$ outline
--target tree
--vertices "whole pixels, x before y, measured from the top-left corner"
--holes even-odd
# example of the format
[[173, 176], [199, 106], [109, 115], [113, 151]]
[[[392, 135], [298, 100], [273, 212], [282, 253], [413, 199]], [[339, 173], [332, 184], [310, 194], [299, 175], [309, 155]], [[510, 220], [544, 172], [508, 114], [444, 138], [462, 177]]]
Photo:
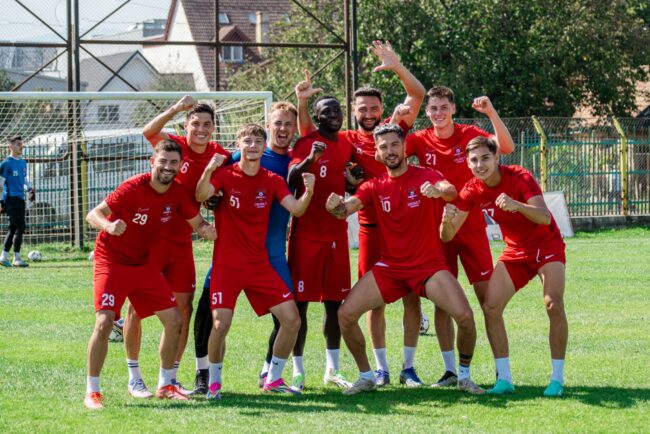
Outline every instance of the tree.
[[[0, 140], [3, 140], [3, 131], [8, 123], [10, 122], [13, 116], [12, 111], [13, 104], [12, 101], [0, 101]], [[9, 79], [8, 73], [4, 70], [0, 70], [0, 91], [10, 91], [14, 87], [15, 83]]]
[[[579, 107], [590, 106], [596, 115], [626, 115], [634, 109], [635, 82], [648, 79], [645, 66], [650, 58], [650, 7], [645, 0], [587, 0], [545, 1], [511, 0], [507, 2], [495, 0], [386, 0], [379, 5], [374, 0], [358, 0], [358, 47], [368, 46], [373, 39], [390, 40], [404, 62], [427, 88], [436, 83], [452, 87], [457, 94], [458, 116], [475, 116], [470, 106], [471, 97], [488, 94], [503, 116], [571, 116]], [[232, 89], [271, 89], [277, 97], [284, 97], [301, 78], [303, 68], [315, 69], [324, 62], [323, 50], [299, 50], [284, 49], [269, 52], [267, 65], [248, 67], [230, 82]], [[383, 89], [388, 110], [404, 98], [398, 78], [389, 73], [371, 73], [376, 60], [360, 49], [359, 84], [370, 84]], [[288, 23], [278, 27], [272, 36], [275, 41], [333, 41], [329, 34], [295, 8]], [[313, 82], [343, 96], [343, 61], [334, 64]], [[322, 20], [342, 31], [341, 20], [330, 19], [336, 10], [341, 17], [342, 0], [307, 2]]]

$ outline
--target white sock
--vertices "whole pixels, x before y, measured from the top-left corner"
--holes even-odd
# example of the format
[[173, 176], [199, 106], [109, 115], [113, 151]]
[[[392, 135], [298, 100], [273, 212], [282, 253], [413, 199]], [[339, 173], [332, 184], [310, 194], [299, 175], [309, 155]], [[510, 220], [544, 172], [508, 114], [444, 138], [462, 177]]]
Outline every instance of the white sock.
[[295, 376], [299, 374], [305, 375], [305, 371], [303, 363], [303, 357], [301, 356], [294, 356], [293, 359], [293, 376]]
[[177, 372], [180, 364], [180, 362], [176, 361], [174, 364], [172, 369], [173, 375], [172, 379], [175, 380], [176, 380], [177, 376]]
[[512, 384], [512, 378], [510, 368], [509, 357], [502, 358], [495, 358], [495, 365], [497, 372], [497, 377], [499, 380], [503, 380], [507, 381]]
[[281, 359], [275, 356], [272, 357], [272, 358], [269, 372], [267, 376], [266, 383], [271, 383], [281, 378], [282, 378], [282, 373], [285, 365], [288, 359]]
[[360, 378], [365, 379], [372, 380], [374, 383], [375, 379], [376, 381], [374, 373], [371, 369], [370, 371], [362, 372], [360, 372]]
[[21, 255], [20, 252], [18, 252], [14, 251], [14, 260], [19, 260], [21, 259]]
[[142, 379], [141, 373], [138, 360], [134, 360], [126, 359], [128, 370], [129, 377], [129, 381]]
[[552, 359], [552, 371], [550, 380], [560, 382], [563, 386], [564, 380], [564, 359]]
[[222, 369], [223, 363], [214, 363], [210, 362], [209, 365], [209, 385], [211, 385], [216, 382], [220, 384], [222, 384]]
[[389, 367], [387, 359], [386, 348], [376, 348], [378, 349], [373, 349], [374, 356], [376, 362], [377, 370], [382, 370], [386, 372], [389, 372]]
[[465, 379], [470, 378], [470, 366], [467, 366], [459, 365], [458, 375], [457, 377], [458, 381]]
[[196, 368], [197, 370], [201, 370], [208, 369], [209, 367], [209, 362], [207, 354], [206, 356], [198, 358], [196, 358]]
[[263, 367], [261, 371], [262, 374], [267, 373], [269, 373], [268, 372], [270, 368], [270, 363], [266, 361], [265, 360]]
[[339, 368], [339, 355], [340, 349], [326, 349], [326, 371], [332, 370], [337, 372]]
[[161, 367], [160, 370], [159, 375], [158, 388], [161, 388], [170, 385], [172, 382], [174, 369], [165, 369]]
[[416, 349], [416, 347], [410, 347], [404, 346], [403, 349], [403, 354], [404, 360], [403, 365], [403, 369], [406, 369], [413, 368], [414, 364], [414, 360]]
[[456, 373], [455, 353], [454, 349], [449, 351], [442, 351], [441, 354], [444, 362], [445, 368], [445, 370], [451, 372]]
[[86, 392], [89, 393], [96, 392], [100, 392], [100, 377], [87, 376], [87, 387]]
[[7, 251], [2, 251], [2, 255], [1, 253], [0, 258], [2, 260], [7, 260], [9, 256], [9, 252]]

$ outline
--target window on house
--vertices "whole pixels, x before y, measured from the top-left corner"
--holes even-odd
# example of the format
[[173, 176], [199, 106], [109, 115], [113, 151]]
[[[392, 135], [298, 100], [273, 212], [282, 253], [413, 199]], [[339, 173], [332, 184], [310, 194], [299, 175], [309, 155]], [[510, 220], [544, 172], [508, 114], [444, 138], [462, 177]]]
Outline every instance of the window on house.
[[230, 24], [230, 20], [228, 16], [225, 12], [220, 12], [219, 15], [219, 23], [222, 24]]
[[221, 54], [222, 60], [227, 63], [243, 63], [243, 47], [239, 46], [223, 46]]
[[119, 121], [119, 105], [100, 105], [98, 108], [98, 118], [99, 122], [115, 122]]
[[248, 14], [248, 18], [249, 24], [256, 24], [257, 22], [257, 14], [254, 12]]

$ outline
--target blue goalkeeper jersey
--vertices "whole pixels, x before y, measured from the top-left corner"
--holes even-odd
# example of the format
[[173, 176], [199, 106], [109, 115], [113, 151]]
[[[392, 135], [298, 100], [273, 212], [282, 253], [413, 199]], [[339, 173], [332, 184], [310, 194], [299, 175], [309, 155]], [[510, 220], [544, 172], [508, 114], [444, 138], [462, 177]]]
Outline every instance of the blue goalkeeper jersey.
[[[286, 259], [286, 238], [287, 228], [290, 217], [290, 213], [275, 200], [271, 207], [268, 227], [266, 239], [266, 246], [270, 261], [272, 261], [278, 258]], [[288, 174], [288, 166], [291, 159], [289, 155], [278, 154], [267, 147], [263, 153], [261, 160], [261, 166], [266, 169], [280, 176], [286, 181]], [[234, 164], [239, 161], [241, 157], [240, 151], [236, 151], [231, 155], [231, 160]]]
[[17, 197], [25, 200], [25, 188], [31, 188], [27, 180], [27, 164], [25, 160], [8, 156], [0, 165], [0, 176], [5, 178], [2, 199], [6, 201], [8, 197]]

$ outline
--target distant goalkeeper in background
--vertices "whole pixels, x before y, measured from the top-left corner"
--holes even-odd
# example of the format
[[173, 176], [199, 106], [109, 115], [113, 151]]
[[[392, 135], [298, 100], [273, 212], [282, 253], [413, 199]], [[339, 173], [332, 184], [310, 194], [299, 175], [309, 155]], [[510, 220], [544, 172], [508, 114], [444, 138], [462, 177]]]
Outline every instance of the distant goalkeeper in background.
[[[0, 165], [0, 177], [4, 178], [4, 185], [2, 199], [0, 205], [0, 214], [6, 212], [9, 218], [9, 230], [5, 239], [2, 253], [0, 257], [0, 265], [7, 267], [25, 267], [29, 266], [21, 257], [20, 253], [23, 237], [26, 227], [25, 211], [26, 191], [31, 202], [35, 201], [35, 192], [27, 178], [27, 162], [21, 158], [24, 147], [21, 136], [14, 136], [9, 141], [10, 154]], [[13, 244], [14, 250], [14, 257], [13, 262], [9, 262], [9, 252]]]

